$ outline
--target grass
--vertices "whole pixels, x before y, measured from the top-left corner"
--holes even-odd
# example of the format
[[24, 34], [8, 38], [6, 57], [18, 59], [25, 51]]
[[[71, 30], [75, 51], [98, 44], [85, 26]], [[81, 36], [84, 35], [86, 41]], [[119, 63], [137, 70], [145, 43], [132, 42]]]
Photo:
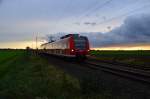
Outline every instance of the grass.
[[46, 60], [38, 56], [36, 56], [31, 53], [24, 51], [14, 50], [16, 51], [1, 51], [0, 54], [0, 99], [98, 99], [96, 98], [106, 99], [111, 96], [109, 95], [111, 94], [102, 93], [100, 92], [98, 86], [100, 85], [95, 82], [97, 80], [87, 80], [87, 79], [80, 81], [52, 65]]
[[10, 60], [13, 59], [18, 53], [19, 55], [20, 51], [6, 51], [2, 50], [4, 51], [0, 51], [0, 62], [1, 66], [2, 64], [7, 62], [9, 58]]
[[118, 62], [130, 64], [142, 66], [145, 66], [149, 67], [150, 63], [149, 58], [150, 60], [150, 51], [104, 51], [94, 50], [89, 53], [92, 55], [98, 57], [98, 59], [107, 61]]

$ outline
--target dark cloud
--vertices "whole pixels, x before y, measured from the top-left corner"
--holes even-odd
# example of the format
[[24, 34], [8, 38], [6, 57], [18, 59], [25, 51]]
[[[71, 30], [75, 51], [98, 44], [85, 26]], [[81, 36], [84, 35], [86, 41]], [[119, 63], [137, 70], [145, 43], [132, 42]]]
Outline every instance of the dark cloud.
[[105, 33], [83, 33], [88, 36], [91, 42], [93, 47], [97, 47], [110, 45], [117, 44], [121, 44], [138, 43], [146, 43], [150, 42], [150, 15], [142, 14], [144, 15], [132, 16], [127, 18], [121, 26], [117, 28], [112, 30], [111, 32]]

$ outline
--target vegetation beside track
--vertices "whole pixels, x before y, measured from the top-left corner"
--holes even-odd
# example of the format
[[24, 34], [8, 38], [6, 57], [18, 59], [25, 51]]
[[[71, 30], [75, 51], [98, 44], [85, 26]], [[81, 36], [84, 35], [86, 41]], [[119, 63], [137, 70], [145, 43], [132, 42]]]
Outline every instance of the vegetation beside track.
[[143, 66], [150, 68], [150, 60], [149, 62], [150, 58], [150, 51], [141, 51], [143, 50], [135, 51], [103, 51], [97, 50], [93, 50], [89, 53], [93, 56], [95, 56], [100, 60], [112, 62], [116, 62], [130, 64], [132, 65]]
[[82, 82], [59, 69], [54, 66], [50, 65], [48, 61], [44, 59], [39, 56], [37, 56], [30, 52], [28, 52], [21, 50], [13, 50], [11, 51], [0, 51], [0, 98], [7, 99], [88, 99], [86, 98], [91, 99], [98, 98], [105, 99], [111, 96], [110, 94], [103, 91], [103, 92], [99, 90], [99, 84], [96, 84], [95, 78], [94, 80], [85, 79]]

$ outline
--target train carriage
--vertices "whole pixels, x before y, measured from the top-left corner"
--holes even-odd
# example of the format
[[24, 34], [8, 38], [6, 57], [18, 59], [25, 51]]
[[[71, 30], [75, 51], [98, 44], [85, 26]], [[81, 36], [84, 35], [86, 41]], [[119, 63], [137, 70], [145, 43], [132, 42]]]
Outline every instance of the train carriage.
[[62, 37], [58, 40], [53, 42], [46, 43], [41, 45], [41, 49], [42, 48], [44, 53], [52, 54], [60, 56], [73, 57], [81, 58], [85, 58], [89, 51], [89, 42], [87, 38], [88, 37], [82, 36], [81, 36], [78, 34], [70, 34], [66, 35]]

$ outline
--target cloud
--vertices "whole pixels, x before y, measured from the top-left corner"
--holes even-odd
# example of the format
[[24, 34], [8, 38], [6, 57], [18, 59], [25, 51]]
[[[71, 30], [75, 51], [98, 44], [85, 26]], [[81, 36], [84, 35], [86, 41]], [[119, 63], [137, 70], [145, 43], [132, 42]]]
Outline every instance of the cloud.
[[111, 46], [109, 45], [120, 44], [124, 44], [141, 43], [149, 43], [150, 41], [150, 27], [149, 29], [150, 23], [150, 14], [141, 14], [143, 15], [132, 16], [128, 17], [120, 27], [116, 28], [109, 32], [105, 33], [95, 32], [97, 33], [82, 33], [87, 36], [88, 36], [90, 41], [92, 45], [92, 47]]
[[[150, 15], [142, 14], [144, 15], [133, 16], [129, 17], [125, 20], [123, 25], [118, 28], [115, 29], [110, 32], [112, 34], [117, 37], [118, 36], [119, 41], [126, 43], [130, 43], [143, 42], [149, 42], [150, 40], [150, 27], [149, 29], [150, 23]], [[115, 38], [114, 40], [116, 40]]]
[[[91, 45], [91, 47], [97, 47], [110, 46], [118, 44], [126, 44], [143, 43], [150, 43], [150, 27], [149, 29], [150, 23], [150, 14], [143, 14], [141, 15], [131, 16], [127, 18], [121, 26], [116, 28], [109, 32], [104, 33], [100, 32], [89, 32], [81, 33], [79, 34], [84, 35], [88, 37]], [[25, 40], [26, 39], [28, 38], [29, 40], [33, 38], [31, 35], [32, 34], [29, 32], [24, 33], [5, 33], [1, 33], [1, 37], [0, 41], [3, 42], [7, 40], [8, 41], [16, 41], [23, 40], [23, 36]], [[58, 37], [62, 36], [69, 33], [62, 32], [60, 33], [54, 34], [49, 36], [53, 36], [58, 39]], [[91, 23], [86, 23], [89, 24]], [[72, 31], [71, 33], [73, 33]], [[40, 26], [41, 28], [41, 25]]]
[[78, 25], [78, 26], [83, 24], [84, 25], [89, 25], [94, 26], [98, 24], [95, 22], [85, 22], [83, 23], [77, 22], [73, 24], [77, 25]]
[[94, 26], [98, 24], [95, 22], [84, 22], [84, 25], [89, 25]]
[[[131, 16], [127, 17], [124, 22], [121, 26], [116, 28], [109, 32], [104, 33], [98, 32], [81, 33], [79, 34], [84, 35], [88, 37], [92, 47], [99, 47], [106, 46], [110, 46], [118, 44], [127, 44], [144, 43], [149, 43], [150, 41], [150, 27], [149, 29], [150, 23], [150, 14], [140, 14], [142, 15]], [[88, 25], [92, 23], [88, 22], [86, 23], [84, 23]]]
[[[116, 28], [109, 32], [104, 33], [100, 32], [91, 32], [85, 33], [87, 32], [83, 33], [83, 32], [79, 34], [84, 35], [88, 37], [91, 45], [91, 47], [97, 47], [110, 46], [118, 44], [120, 45], [121, 44], [127, 44], [144, 43], [150, 43], [150, 14], [140, 14], [142, 15], [131, 16], [126, 18], [124, 22], [121, 26]], [[56, 38], [57, 37], [61, 35], [59, 34], [63, 35], [67, 34], [69, 33], [58, 33], [58, 34], [54, 34]], [[88, 24], [92, 24], [90, 23], [85, 23]]]

